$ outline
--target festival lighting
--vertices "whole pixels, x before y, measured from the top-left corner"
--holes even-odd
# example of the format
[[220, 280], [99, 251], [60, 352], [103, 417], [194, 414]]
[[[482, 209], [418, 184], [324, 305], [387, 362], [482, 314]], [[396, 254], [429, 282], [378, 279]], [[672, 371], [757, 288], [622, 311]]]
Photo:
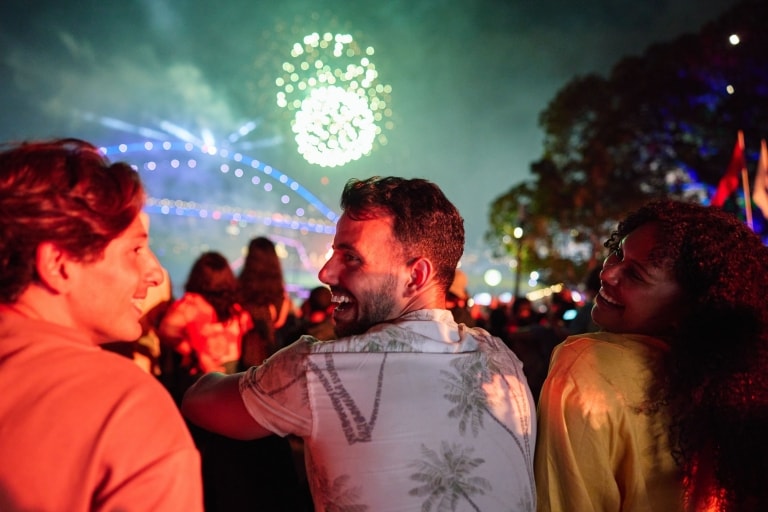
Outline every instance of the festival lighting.
[[392, 128], [390, 102], [391, 86], [380, 83], [378, 71], [370, 58], [375, 54], [372, 47], [362, 49], [349, 34], [320, 33], [315, 32], [294, 43], [290, 53], [291, 59], [282, 63], [282, 71], [275, 81], [278, 91], [276, 95], [277, 106], [292, 113], [291, 128], [295, 135], [298, 152], [310, 163], [326, 167], [340, 166], [369, 154], [376, 144], [383, 145], [387, 143], [385, 131]]
[[492, 287], [494, 287], [500, 284], [502, 280], [502, 276], [500, 272], [496, 269], [488, 269], [484, 274], [484, 279], [485, 283]]
[[[316, 280], [317, 273], [325, 261], [323, 257], [333, 237], [338, 214], [298, 181], [287, 174], [239, 150], [239, 138], [220, 138], [216, 146], [204, 146], [191, 141], [175, 140], [134, 141], [99, 148], [110, 160], [127, 162], [140, 173], [148, 194], [144, 210], [153, 217], [153, 250], [167, 270], [177, 294], [183, 291], [179, 286], [183, 283], [194, 260], [202, 251], [215, 250], [227, 255], [236, 269], [250, 239], [256, 236], [267, 236], [276, 243], [276, 249], [282, 254], [284, 275], [294, 286], [311, 287]], [[198, 143], [206, 137], [211, 140], [211, 133], [198, 136], [192, 134]], [[255, 126], [248, 125], [239, 134], [252, 132]]]
[[[199, 159], [206, 158], [221, 159], [218, 169], [221, 174], [231, 174], [239, 179], [246, 178], [253, 187], [260, 187], [267, 193], [274, 192], [280, 195], [279, 202], [288, 207], [292, 197], [297, 197], [306, 202], [306, 208], [300, 204], [293, 207], [293, 215], [300, 218], [306, 216], [308, 209], [316, 210], [323, 218], [323, 228], [313, 226], [309, 229], [319, 232], [333, 233], [338, 214], [330, 208], [297, 181], [273, 167], [259, 160], [239, 152], [234, 152], [209, 146], [198, 146], [190, 142], [177, 142], [165, 141], [158, 143], [149, 141], [142, 143], [121, 144], [114, 146], [101, 147], [101, 151], [107, 156], [113, 159], [124, 159], [129, 154], [143, 155], [144, 163], [136, 170], [152, 172], [158, 170], [158, 158], [167, 163], [171, 168], [180, 170], [197, 168]], [[190, 201], [185, 201], [183, 206], [173, 209], [169, 208], [169, 199], [157, 200], [157, 206], [153, 202], [156, 198], [149, 198], [148, 208], [156, 207], [157, 212], [166, 215], [173, 212], [177, 215], [206, 217], [207, 212], [203, 206]], [[236, 220], [249, 223], [273, 224], [269, 217], [249, 211], [243, 215], [238, 210]], [[304, 222], [281, 222], [275, 224], [291, 229], [304, 230], [309, 226]], [[173, 157], [185, 153], [187, 158], [182, 161]], [[170, 200], [175, 205], [182, 204], [178, 201]], [[164, 159], [163, 154], [173, 155]], [[234, 213], [238, 208], [230, 208]], [[225, 219], [232, 219], [224, 214]]]
[[522, 268], [521, 262], [523, 235], [524, 233], [522, 228], [518, 226], [514, 228], [513, 235], [516, 241], [515, 250], [515, 255], [514, 260], [516, 264], [515, 269], [514, 296], [515, 298], [519, 297], [520, 283], [520, 279]]
[[558, 283], [545, 288], [532, 291], [526, 294], [526, 298], [531, 301], [536, 301], [544, 299], [563, 290], [565, 287], [563, 283]]

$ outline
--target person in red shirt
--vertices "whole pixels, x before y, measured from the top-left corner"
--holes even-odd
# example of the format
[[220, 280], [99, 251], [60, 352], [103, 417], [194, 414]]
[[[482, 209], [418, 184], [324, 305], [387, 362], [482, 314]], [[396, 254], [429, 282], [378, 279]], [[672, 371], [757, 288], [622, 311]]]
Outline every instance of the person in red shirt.
[[159, 285], [163, 278], [160, 265], [150, 249], [147, 231], [139, 216], [146, 197], [138, 173], [126, 163], [109, 163], [95, 146], [73, 138], [8, 146], [0, 154], [0, 388], [4, 389], [0, 400], [0, 511], [201, 511], [202, 491], [199, 454], [171, 397], [157, 380], [128, 359], [99, 347], [103, 342], [136, 340], [141, 334], [142, 303], [150, 287]]

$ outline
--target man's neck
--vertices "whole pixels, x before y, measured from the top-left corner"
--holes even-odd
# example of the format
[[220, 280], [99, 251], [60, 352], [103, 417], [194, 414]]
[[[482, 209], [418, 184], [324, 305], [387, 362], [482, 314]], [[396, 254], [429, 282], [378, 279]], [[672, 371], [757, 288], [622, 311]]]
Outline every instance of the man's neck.
[[32, 284], [24, 290], [15, 303], [11, 304], [3, 305], [3, 307], [20, 315], [30, 319], [41, 320], [51, 323], [61, 325], [67, 327], [74, 328], [73, 320], [69, 312], [69, 307], [64, 295], [55, 293], [44, 287]]

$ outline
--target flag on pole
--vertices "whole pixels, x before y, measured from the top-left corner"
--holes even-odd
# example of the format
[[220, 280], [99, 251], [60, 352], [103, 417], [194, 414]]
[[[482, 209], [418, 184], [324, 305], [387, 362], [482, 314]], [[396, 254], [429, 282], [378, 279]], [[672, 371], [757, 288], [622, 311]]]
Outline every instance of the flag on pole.
[[768, 220], [768, 150], [766, 146], [766, 139], [761, 140], [761, 147], [760, 156], [754, 181], [752, 201], [762, 212], [764, 217]]
[[711, 206], [722, 207], [725, 202], [731, 194], [737, 190], [742, 171], [745, 167], [744, 146], [744, 138], [743, 131], [739, 130], [731, 161], [727, 169], [725, 174], [721, 179], [714, 195], [711, 200]]

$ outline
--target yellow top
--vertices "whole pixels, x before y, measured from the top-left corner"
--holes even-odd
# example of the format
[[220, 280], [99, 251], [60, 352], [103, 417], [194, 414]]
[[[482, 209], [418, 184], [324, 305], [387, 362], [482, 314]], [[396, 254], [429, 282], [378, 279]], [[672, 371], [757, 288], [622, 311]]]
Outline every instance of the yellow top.
[[664, 409], [654, 411], [647, 398], [646, 390], [651, 374], [651, 362], [662, 355], [666, 345], [659, 340], [648, 336], [593, 333], [569, 337], [553, 351], [549, 374], [542, 389], [539, 405], [539, 429], [535, 458], [535, 472], [539, 511], [615, 512], [662, 511], [666, 512], [683, 510], [683, 484], [669, 448], [667, 430], [667, 416]]

